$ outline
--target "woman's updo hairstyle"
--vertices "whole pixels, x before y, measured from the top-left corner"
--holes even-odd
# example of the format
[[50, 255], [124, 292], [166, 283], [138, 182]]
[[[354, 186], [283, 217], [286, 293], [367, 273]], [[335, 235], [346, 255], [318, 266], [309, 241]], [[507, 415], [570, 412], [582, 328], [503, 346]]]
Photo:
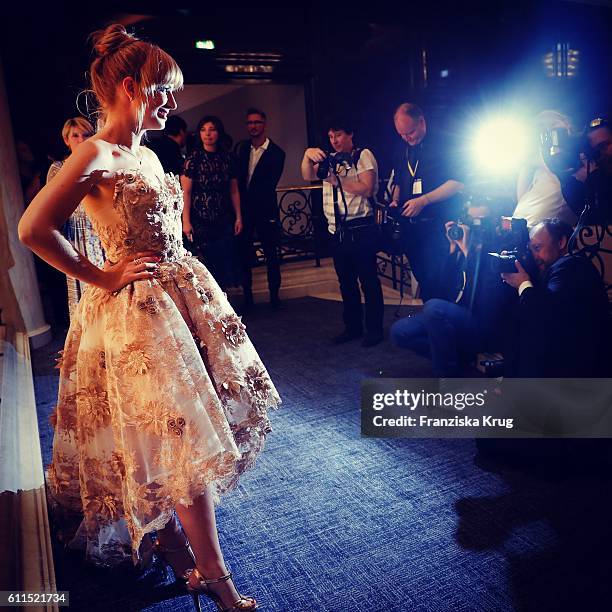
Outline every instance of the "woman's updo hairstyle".
[[135, 96], [144, 103], [154, 92], [158, 85], [167, 85], [179, 90], [183, 84], [183, 77], [181, 69], [172, 57], [155, 44], [143, 41], [126, 31], [123, 25], [113, 24], [104, 29], [94, 32], [91, 36], [95, 57], [90, 67], [91, 87], [99, 105], [102, 116], [106, 114], [107, 109], [114, 104], [117, 86], [127, 77], [132, 77], [136, 83]]

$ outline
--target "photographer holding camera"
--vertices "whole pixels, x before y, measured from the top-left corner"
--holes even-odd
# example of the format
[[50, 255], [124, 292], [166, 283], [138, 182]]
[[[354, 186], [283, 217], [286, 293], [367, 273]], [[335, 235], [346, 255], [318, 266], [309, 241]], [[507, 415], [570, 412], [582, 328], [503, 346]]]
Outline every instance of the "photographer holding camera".
[[[564, 200], [559, 179], [545, 164], [542, 147], [538, 145], [538, 141], [534, 138], [527, 158], [520, 169], [517, 179], [516, 191], [517, 203], [512, 217], [525, 219], [529, 228], [533, 227], [546, 218], [558, 218], [572, 225], [576, 225], [577, 217]], [[571, 130], [570, 118], [554, 110], [543, 110], [535, 118], [534, 123], [535, 133], [541, 135], [553, 130], [560, 130], [570, 134]]]
[[318, 148], [309, 148], [305, 151], [301, 166], [302, 175], [305, 180], [323, 179], [323, 209], [328, 222], [328, 228], [333, 237], [333, 260], [339, 283], [343, 302], [344, 331], [333, 339], [336, 344], [343, 343], [363, 336], [364, 321], [362, 311], [359, 281], [365, 297], [365, 335], [362, 342], [363, 347], [375, 346], [383, 339], [383, 323], [384, 305], [381, 285], [379, 280], [376, 260], [378, 233], [369, 199], [375, 195], [378, 183], [378, 169], [376, 160], [369, 148], [359, 149], [354, 147], [352, 126], [342, 120], [329, 122], [327, 133], [333, 152], [329, 154]]
[[574, 137], [561, 130], [546, 134], [543, 139], [543, 154], [545, 163], [559, 179], [563, 195], [568, 205], [580, 218], [579, 225], [607, 225], [612, 223], [612, 127], [606, 119], [596, 118], [590, 122], [583, 138]]
[[519, 299], [517, 340], [514, 373], [518, 377], [593, 377], [606, 376], [609, 365], [610, 322], [607, 297], [602, 280], [593, 264], [585, 257], [568, 254], [568, 242], [572, 234], [572, 228], [558, 219], [546, 219], [531, 229], [529, 248], [538, 271], [529, 274], [517, 259], [515, 273], [502, 273], [503, 280], [518, 291]]
[[435, 298], [426, 301], [422, 312], [397, 321], [390, 329], [391, 340], [397, 345], [431, 356], [434, 374], [437, 378], [455, 378], [463, 376], [465, 367], [475, 354], [482, 351], [497, 352], [506, 346], [506, 314], [509, 308], [516, 300], [515, 296], [505, 288], [495, 270], [494, 261], [486, 255], [487, 250], [495, 246], [494, 224], [487, 207], [473, 207], [468, 210], [469, 224], [446, 222], [446, 253], [443, 272], [453, 290], [453, 301]]
[[413, 103], [402, 103], [394, 113], [394, 122], [397, 133], [404, 142], [396, 157], [394, 164], [394, 185], [390, 211], [395, 209], [400, 219], [403, 249], [407, 256], [414, 275], [419, 283], [423, 301], [436, 297], [448, 297], [447, 280], [444, 276], [444, 264], [449, 246], [445, 236], [445, 222], [458, 217], [461, 211], [461, 199], [458, 194], [463, 191], [464, 185], [458, 178], [459, 172], [455, 169], [456, 159], [451, 153], [452, 146], [447, 137], [442, 139], [430, 133], [422, 110]]

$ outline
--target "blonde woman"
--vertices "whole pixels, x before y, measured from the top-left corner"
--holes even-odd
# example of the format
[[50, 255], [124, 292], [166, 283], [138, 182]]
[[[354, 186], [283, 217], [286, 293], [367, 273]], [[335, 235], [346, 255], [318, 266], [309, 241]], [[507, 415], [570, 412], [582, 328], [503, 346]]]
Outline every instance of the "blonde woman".
[[[80, 203], [67, 221], [63, 229], [64, 235], [70, 242], [72, 246], [96, 266], [103, 267], [105, 258], [103, 249], [99, 239], [94, 231], [82, 205]], [[72, 155], [80, 144], [93, 135], [94, 130], [90, 122], [82, 117], [75, 117], [67, 120], [62, 129], [62, 139]], [[82, 281], [67, 276], [68, 301], [69, 311], [71, 319], [86, 286]], [[54, 162], [49, 169], [47, 176], [47, 183], [53, 179], [62, 167], [65, 160]]]
[[[182, 86], [183, 76], [176, 62], [157, 46], [131, 37], [120, 24], [93, 35], [95, 58], [90, 68], [91, 87], [100, 104], [103, 127], [75, 151], [27, 209], [19, 225], [20, 239], [41, 257], [60, 270], [91, 285], [81, 299], [69, 328], [62, 360], [52, 463], [47, 474], [51, 506], [65, 517], [83, 517], [77, 532], [67, 538], [69, 546], [84, 546], [89, 561], [111, 567], [128, 558], [141, 561], [149, 532], [158, 531], [154, 551], [168, 562], [199, 608], [199, 593], [211, 598], [221, 611], [253, 610], [258, 606], [253, 598], [240, 596], [225, 565], [218, 539], [213, 500], [235, 486], [243, 471], [253, 465], [270, 428], [267, 411], [281, 400], [236, 314], [206, 267], [183, 248], [181, 220], [182, 196], [177, 176], [164, 173], [158, 158], [140, 142], [146, 130], [164, 128], [168, 114], [177, 107], [173, 92]], [[108, 260], [104, 270], [94, 265], [63, 238], [59, 229], [81, 202], [103, 244]]]
[[[516, 193], [517, 197], [517, 204], [512, 216], [526, 219], [529, 228], [534, 227], [547, 218], [558, 218], [572, 226], [576, 224], [577, 218], [564, 200], [559, 180], [555, 175], [546, 165], [539, 147], [534, 147], [529, 158], [520, 170], [517, 179]], [[535, 117], [535, 133], [558, 128], [571, 132], [571, 126], [569, 118], [555, 110], [544, 110]]]

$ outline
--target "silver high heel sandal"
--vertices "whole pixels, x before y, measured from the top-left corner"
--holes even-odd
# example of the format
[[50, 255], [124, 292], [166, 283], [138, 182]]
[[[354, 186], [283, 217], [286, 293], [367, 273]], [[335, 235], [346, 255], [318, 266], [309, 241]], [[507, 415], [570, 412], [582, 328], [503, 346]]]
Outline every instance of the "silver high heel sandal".
[[[239, 599], [228, 607], [224, 607], [221, 597], [211, 589], [209, 585], [225, 582], [232, 580], [232, 576], [231, 572], [216, 579], [206, 579], [196, 568], [186, 571], [187, 577], [187, 581], [186, 585], [187, 591], [191, 593], [196, 611], [201, 612], [201, 607], [198, 595], [202, 594], [212, 600], [216, 605], [219, 612], [247, 612], [258, 609], [258, 605], [254, 597], [244, 596], [238, 593]], [[195, 587], [189, 579], [192, 575], [199, 582]]]
[[[225, 582], [232, 580], [232, 576], [231, 572], [216, 579], [205, 579], [196, 567], [189, 568], [181, 575], [175, 574], [176, 579], [178, 584], [191, 594], [194, 605], [197, 612], [202, 612], [199, 597], [200, 593], [213, 601], [217, 607], [219, 612], [249, 612], [258, 608], [258, 604], [254, 598], [238, 594], [240, 598], [228, 607], [223, 607], [224, 605], [221, 597], [211, 589], [209, 585]], [[174, 568], [167, 558], [168, 554], [178, 553], [183, 551], [187, 552], [194, 566], [196, 562], [194, 553], [188, 541], [183, 545], [175, 548], [168, 548], [161, 545], [157, 539], [156, 539], [153, 545], [153, 551], [161, 560], [172, 568], [174, 573]], [[194, 586], [189, 580], [192, 575], [197, 581], [197, 586]]]

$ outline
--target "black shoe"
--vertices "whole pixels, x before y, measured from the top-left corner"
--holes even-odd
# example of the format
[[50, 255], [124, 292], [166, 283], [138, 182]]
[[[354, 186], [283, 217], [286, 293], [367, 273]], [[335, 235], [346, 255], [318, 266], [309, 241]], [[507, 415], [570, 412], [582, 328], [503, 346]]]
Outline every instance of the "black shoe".
[[277, 297], [271, 297], [270, 302], [270, 307], [274, 310], [278, 310], [284, 308], [284, 303]]
[[376, 333], [370, 333], [368, 332], [363, 339], [361, 345], [366, 348], [374, 346], [378, 344], [383, 340], [383, 336], [382, 332]]
[[334, 344], [342, 344], [362, 337], [363, 333], [364, 332], [360, 331], [353, 332], [346, 330], [333, 338], [332, 340]]

